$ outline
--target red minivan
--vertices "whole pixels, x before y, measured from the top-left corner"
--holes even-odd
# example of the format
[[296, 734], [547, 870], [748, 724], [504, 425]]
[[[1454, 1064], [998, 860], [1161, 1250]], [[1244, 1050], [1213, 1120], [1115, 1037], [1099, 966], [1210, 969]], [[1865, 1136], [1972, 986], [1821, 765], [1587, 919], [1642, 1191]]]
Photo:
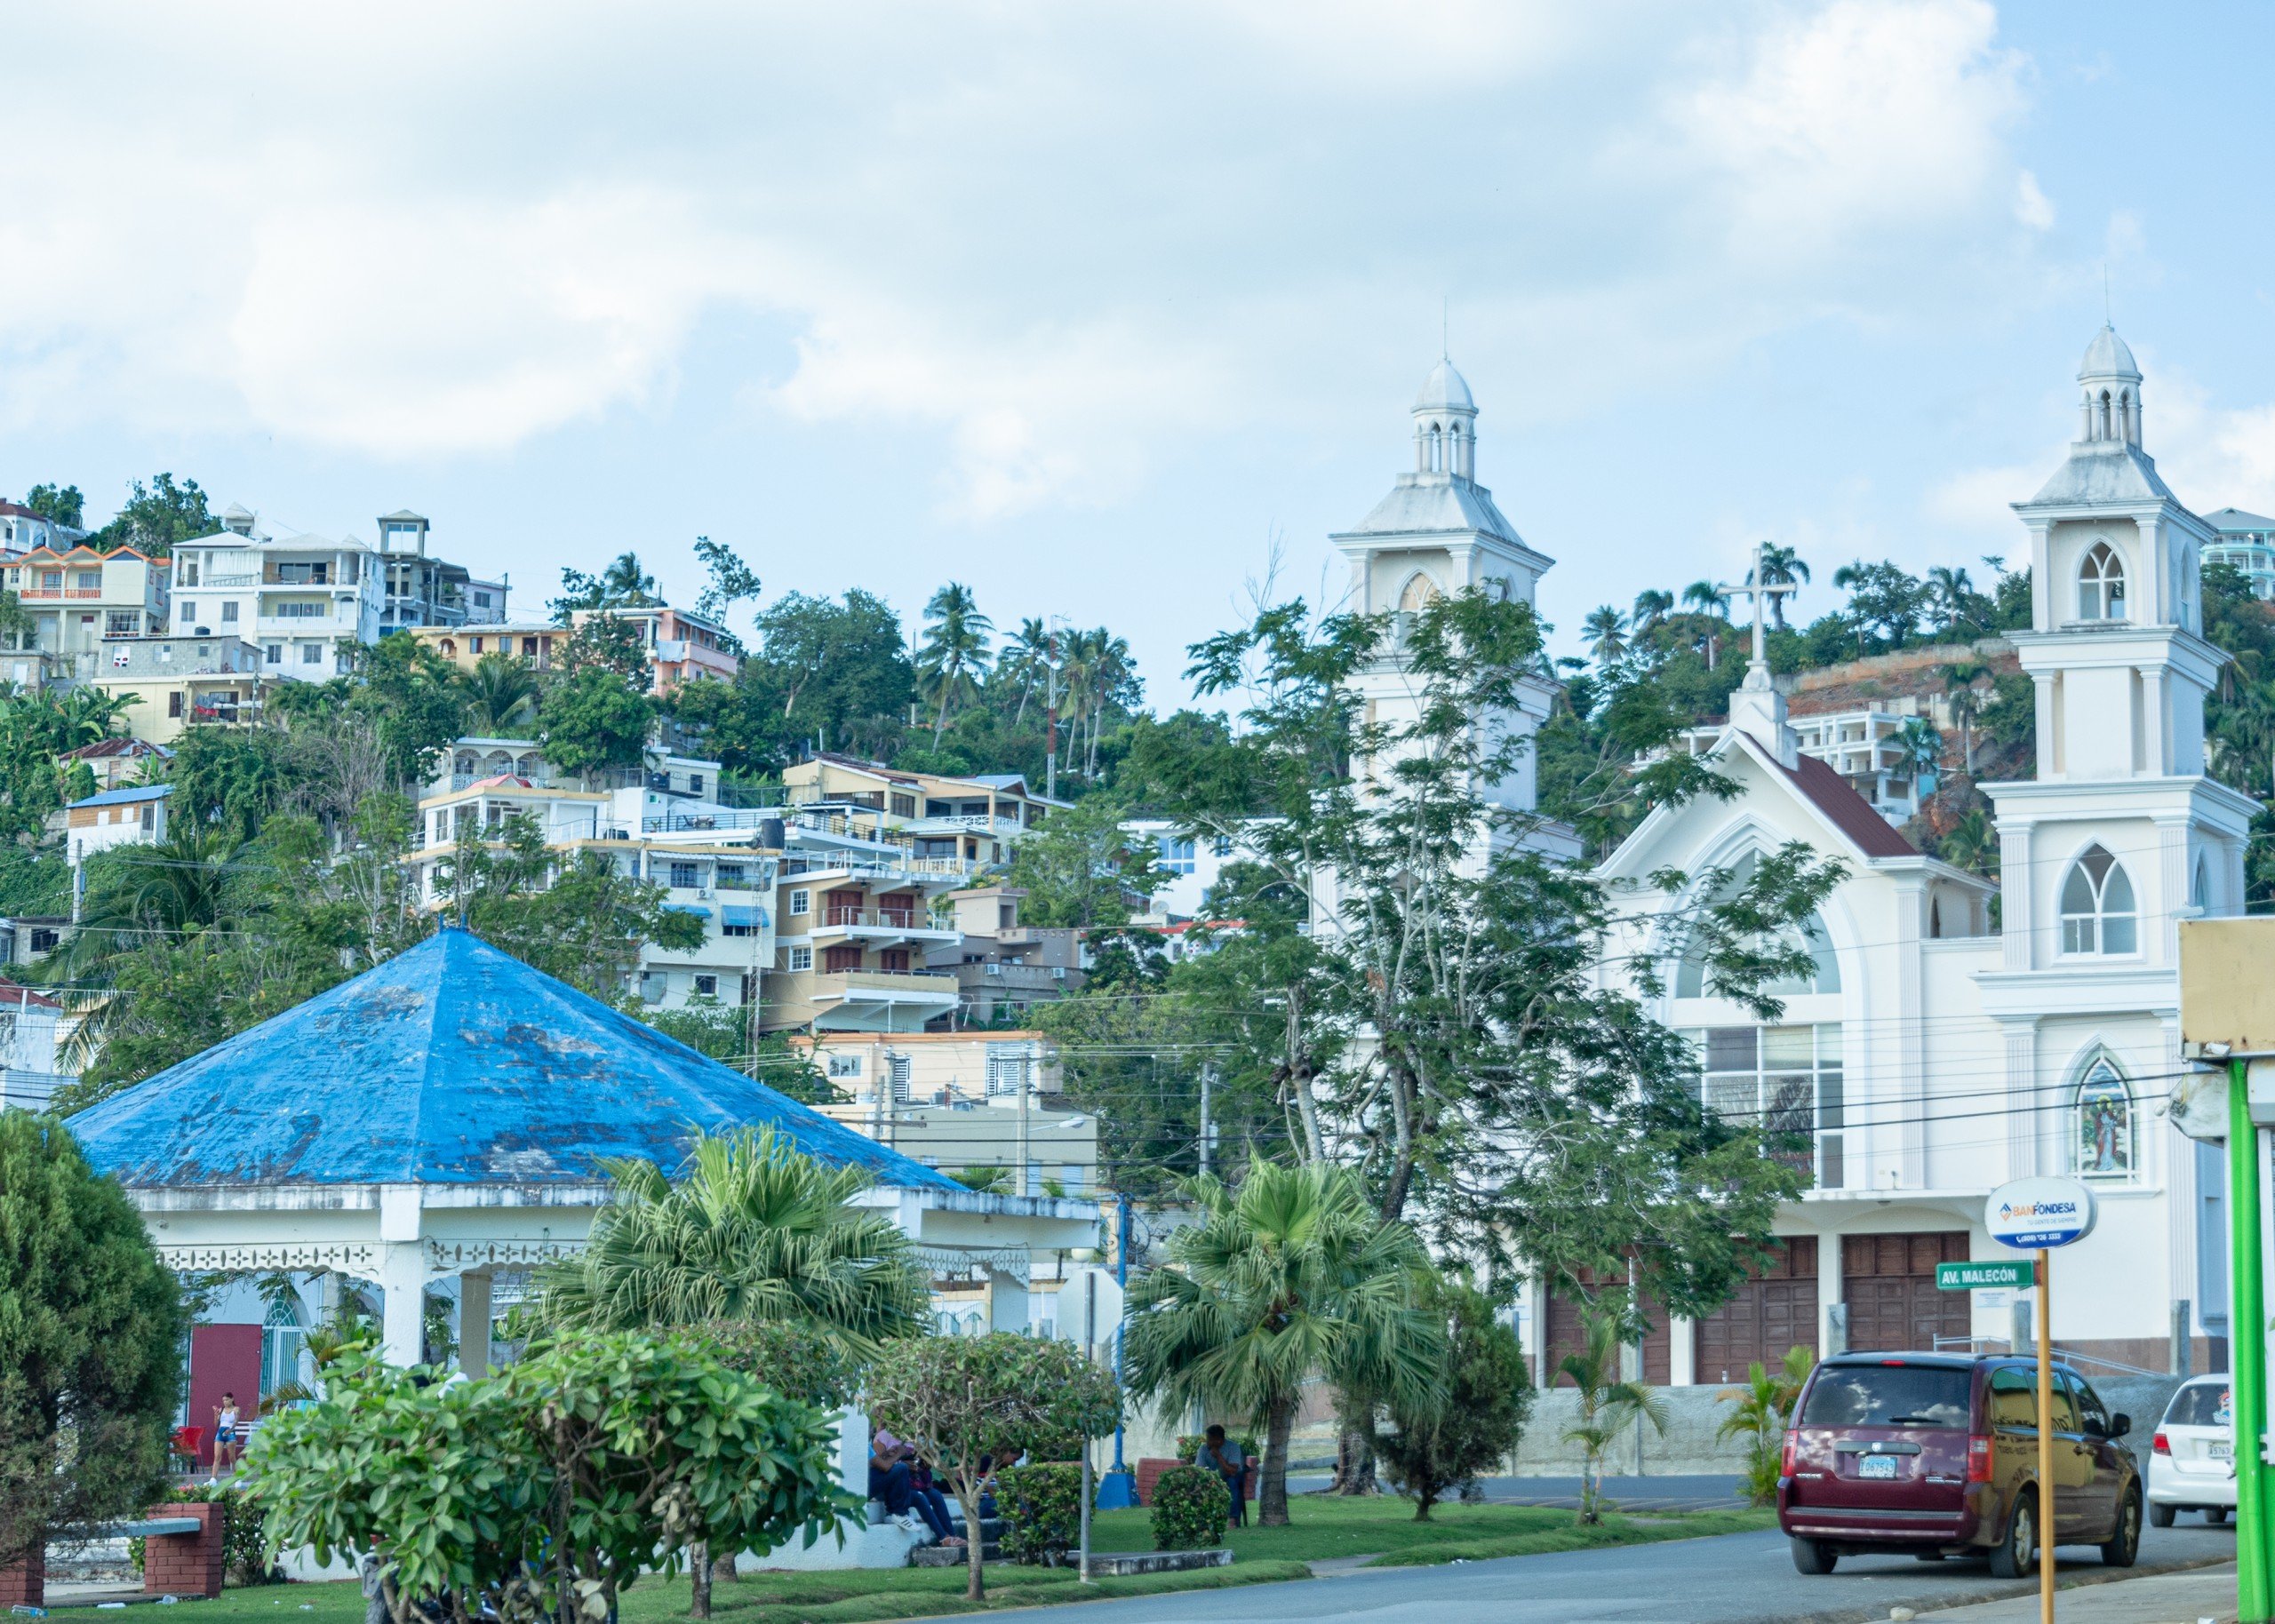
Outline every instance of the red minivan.
[[[1804, 1389], [1786, 1437], [1778, 1496], [1779, 1519], [1801, 1572], [1829, 1573], [1842, 1554], [1910, 1553], [1925, 1559], [1987, 1553], [1994, 1573], [2009, 1578], [2032, 1572], [2044, 1532], [2040, 1524], [2034, 1363], [2031, 1359], [1914, 1353], [1838, 1355], [1819, 1364]], [[2129, 1568], [2136, 1556], [2144, 1501], [2136, 1461], [2121, 1440], [2130, 1430], [2130, 1417], [2111, 1413], [2090, 1386], [2072, 1370], [2057, 1365], [2055, 1374], [2055, 1545], [2097, 1545], [2103, 1564]]]

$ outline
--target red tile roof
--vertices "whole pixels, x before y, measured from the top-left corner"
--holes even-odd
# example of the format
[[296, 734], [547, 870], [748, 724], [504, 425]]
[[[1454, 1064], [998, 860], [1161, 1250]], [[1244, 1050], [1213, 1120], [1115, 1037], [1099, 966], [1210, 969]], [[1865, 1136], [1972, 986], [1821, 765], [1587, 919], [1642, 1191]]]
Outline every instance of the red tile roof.
[[[1803, 753], [1793, 768], [1776, 762], [1781, 772], [1859, 848], [1871, 857], [1904, 857], [1922, 855], [1829, 764]], [[1776, 764], [1776, 753], [1754, 741], [1767, 758]]]
[[110, 737], [60, 753], [58, 759], [63, 760], [106, 759], [123, 756], [138, 759], [148, 756], [171, 756], [172, 752], [145, 741], [131, 737]]

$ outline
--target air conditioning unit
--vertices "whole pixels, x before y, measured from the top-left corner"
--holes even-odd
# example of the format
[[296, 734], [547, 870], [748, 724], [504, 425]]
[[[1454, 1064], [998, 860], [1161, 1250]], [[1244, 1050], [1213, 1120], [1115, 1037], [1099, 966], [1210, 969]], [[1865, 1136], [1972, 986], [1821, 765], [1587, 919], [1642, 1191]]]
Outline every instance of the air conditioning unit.
[[1066, 977], [1067, 973], [1066, 967], [1061, 966], [1051, 967], [1051, 975], [1054, 980], [1064, 981]]
[[1001, 976], [1004, 971], [1002, 962], [998, 960], [991, 960], [985, 963], [985, 973], [989, 975]]

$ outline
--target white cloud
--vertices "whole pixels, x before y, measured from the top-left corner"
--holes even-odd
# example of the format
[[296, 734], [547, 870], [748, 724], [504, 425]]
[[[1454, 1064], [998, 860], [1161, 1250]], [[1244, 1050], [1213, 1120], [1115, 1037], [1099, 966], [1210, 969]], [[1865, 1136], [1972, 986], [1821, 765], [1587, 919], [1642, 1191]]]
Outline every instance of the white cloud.
[[0, 45], [49, 69], [20, 82], [17, 136], [0, 154], [14, 236], [0, 265], [0, 424], [71, 414], [173, 431], [240, 432], [386, 458], [503, 453], [570, 425], [667, 402], [708, 317], [722, 313], [779, 324], [785, 370], [746, 379], [743, 398], [796, 422], [914, 427], [933, 442], [940, 508], [964, 521], [1115, 501], [1182, 449], [1329, 416], [1395, 354], [1418, 356], [1450, 294], [1462, 351], [1521, 359], [1527, 388], [1491, 402], [1497, 425], [1568, 417], [1721, 366], [1744, 346], [1833, 309], [1875, 321], [1981, 297], [2049, 207], [2008, 148], [2023, 76], [1981, 0], [1784, 0], [1728, 17], [1668, 0], [1592, 12], [1550, 3], [1299, 6], [1247, 0], [1233, 7], [898, 6], [858, 14], [691, 4], [641, 14], [594, 6], [391, 9], [387, 14], [133, 5], [0, 18]]
[[2019, 173], [2016, 206], [2016, 218], [2020, 224], [2034, 231], [2051, 229], [2055, 221], [2055, 210], [2042, 190], [2034, 174], [2025, 168]]
[[1753, 43], [1742, 69], [1679, 95], [1672, 115], [1698, 158], [1725, 177], [1716, 205], [1727, 210], [1733, 246], [1748, 258], [1776, 259], [1852, 246], [1856, 236], [1968, 216], [1987, 195], [2011, 195], [2012, 167], [2004, 136], [2023, 106], [2019, 58], [1995, 46], [1997, 15], [1985, 0], [1840, 0], [1773, 25]]

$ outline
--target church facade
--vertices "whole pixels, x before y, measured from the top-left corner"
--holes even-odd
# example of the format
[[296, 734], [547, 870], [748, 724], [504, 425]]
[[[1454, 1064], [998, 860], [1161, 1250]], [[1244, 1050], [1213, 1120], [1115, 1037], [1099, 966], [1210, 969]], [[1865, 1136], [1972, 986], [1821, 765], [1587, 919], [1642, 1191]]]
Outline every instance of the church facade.
[[[1778, 1214], [1779, 1257], [1711, 1320], [1687, 1322], [1651, 1311], [1642, 1373], [1663, 1383], [1722, 1383], [1787, 1349], [2001, 1348], [2028, 1328], [2026, 1307], [1999, 1292], [1938, 1292], [1936, 1263], [2004, 1255], [1981, 1227], [1984, 1196], [2009, 1178], [2059, 1173], [2091, 1182], [2103, 1209], [2096, 1233], [2061, 1255], [2051, 1333], [2063, 1349], [2119, 1367], [2163, 1372], [2175, 1348], [2199, 1371], [2223, 1363], [2225, 1286], [2219, 1162], [2169, 1126], [2161, 1109], [2179, 1072], [2177, 920], [2242, 912], [2247, 832], [2257, 804], [2206, 776], [2203, 705], [2224, 657], [2202, 636], [2199, 562], [2218, 533], [2174, 497], [2142, 446], [2141, 375], [2122, 339], [2105, 327], [2080, 366], [2078, 438], [2040, 492], [2013, 506], [2030, 542], [2034, 621], [2012, 639], [2036, 690], [2036, 767], [2030, 778], [1982, 785], [1994, 806], [2002, 872], [1995, 884], [1920, 852], [1833, 768], [1803, 751], [1766, 669], [1753, 669], [1707, 752], [1740, 793], [1656, 808], [1598, 868], [1623, 910], [1605, 980], [1639, 950], [1656, 954], [1667, 971], [1651, 1013], [1694, 1040], [1706, 1108], [1799, 1136], [1804, 1193]], [[1499, 579], [1529, 601], [1550, 561], [1523, 544], [1473, 480], [1475, 408], [1457, 373], [1441, 364], [1417, 404], [1417, 467], [1358, 529], [1332, 538], [1352, 561], [1354, 608], [1418, 608], [1421, 593]], [[1813, 973], [1776, 988], [1784, 1012], [1769, 1022], [1720, 996], [1673, 935], [1680, 906], [1649, 881], [1663, 869], [1727, 884], [1792, 840], [1840, 864], [1846, 874], [1801, 934]], [[1545, 1364], [1571, 1334], [1571, 1307], [1536, 1294], [1528, 1340]], [[1505, 805], [1531, 808], [1530, 776], [1501, 787]], [[1387, 664], [1369, 705], [1400, 702]]]

